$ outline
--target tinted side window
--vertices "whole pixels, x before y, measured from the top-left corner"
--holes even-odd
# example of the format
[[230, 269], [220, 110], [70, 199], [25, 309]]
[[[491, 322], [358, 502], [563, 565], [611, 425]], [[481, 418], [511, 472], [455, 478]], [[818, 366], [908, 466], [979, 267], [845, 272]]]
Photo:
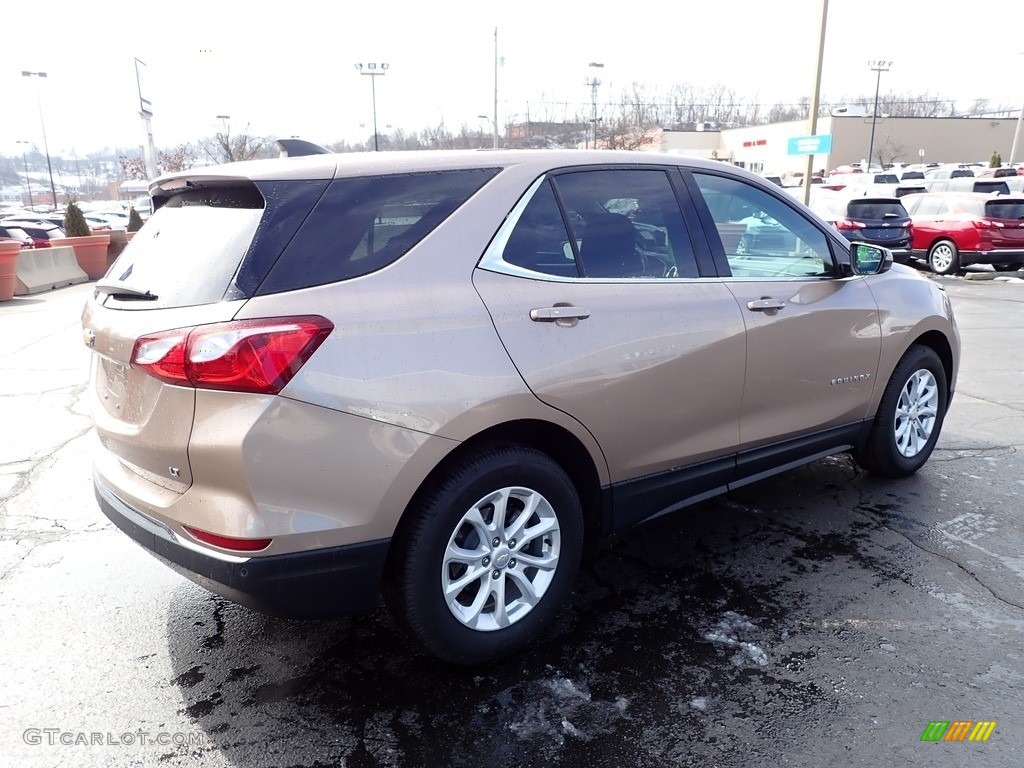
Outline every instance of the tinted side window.
[[503, 260], [510, 264], [539, 273], [569, 277], [576, 277], [580, 275], [562, 215], [549, 181], [545, 181], [533, 195], [511, 233], [502, 253]]
[[829, 276], [836, 273], [827, 238], [812, 222], [796, 209], [759, 188], [740, 180], [695, 172], [694, 177], [711, 212], [733, 276], [770, 278], [787, 277]]
[[373, 272], [397, 260], [440, 224], [500, 170], [490, 168], [338, 179], [332, 182], [270, 273], [259, 293], [272, 293], [330, 283]]
[[659, 170], [596, 170], [561, 174], [553, 179], [565, 208], [584, 276], [612, 278], [648, 277], [659, 278], [698, 277], [698, 272], [692, 246], [672, 185], [666, 172]]

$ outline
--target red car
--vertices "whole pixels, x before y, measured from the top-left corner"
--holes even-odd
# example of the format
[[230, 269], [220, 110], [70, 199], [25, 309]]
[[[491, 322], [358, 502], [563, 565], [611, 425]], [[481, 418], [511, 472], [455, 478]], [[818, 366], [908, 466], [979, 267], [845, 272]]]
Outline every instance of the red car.
[[925, 259], [933, 272], [944, 275], [954, 274], [967, 264], [978, 263], [991, 264], [999, 271], [1015, 270], [1024, 266], [1024, 196], [1013, 196], [972, 193], [927, 193], [904, 196], [901, 201], [911, 217], [913, 227], [912, 250], [914, 257]]

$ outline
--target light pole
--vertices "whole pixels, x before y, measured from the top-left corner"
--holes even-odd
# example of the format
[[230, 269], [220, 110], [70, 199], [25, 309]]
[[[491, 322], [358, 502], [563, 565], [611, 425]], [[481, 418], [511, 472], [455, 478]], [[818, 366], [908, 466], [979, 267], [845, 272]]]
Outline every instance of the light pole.
[[[44, 148], [46, 156], [53, 203], [53, 210], [56, 211], [57, 207], [57, 198], [53, 178], [51, 161], [49, 153], [42, 108], [41, 103], [41, 98], [37, 80], [36, 87], [37, 103], [39, 109], [42, 133], [44, 141]], [[28, 77], [47, 78], [47, 72], [38, 72], [22, 71], [22, 77]]]
[[[596, 150], [597, 116], [597, 89], [601, 82], [597, 77], [595, 72], [591, 77], [587, 79], [586, 83], [591, 89], [591, 104], [592, 108], [591, 121], [591, 129], [590, 134], [592, 138], [592, 145]], [[589, 62], [588, 67], [596, 69], [603, 69], [604, 64], [597, 62]]]
[[[1018, 117], [1013, 140], [1011, 146], [1008, 163], [1009, 165], [1013, 165], [1015, 161], [1017, 148], [1021, 138], [1022, 132], [1022, 126], [1024, 126], [1024, 104], [1022, 104]], [[1024, 51], [1019, 51], [1018, 55], [1024, 55]]]
[[[478, 119], [487, 122], [491, 121], [490, 120], [489, 116], [481, 114], [477, 116]], [[483, 131], [481, 126], [480, 135], [481, 149], [483, 145]]]
[[877, 116], [881, 72], [888, 72], [893, 61], [873, 60], [868, 62], [870, 69], [877, 73], [876, 88], [869, 146], [869, 151], [867, 159], [867, 167], [863, 171], [869, 174], [871, 166]]
[[377, 125], [375, 91], [375, 77], [384, 75], [389, 66], [387, 63], [366, 63], [368, 64], [356, 63], [355, 68], [363, 75], [367, 75], [371, 77], [372, 106], [373, 110], [374, 144], [374, 150], [379, 152], [379, 147]]
[[[27, 157], [25, 152], [23, 149], [23, 161], [25, 169], [26, 179], [26, 184], [28, 192], [29, 204], [30, 202], [29, 208], [32, 209], [34, 208], [31, 189], [31, 179], [30, 181], [27, 161]], [[29, 145], [30, 142], [23, 140], [17, 140], [16, 143], [19, 144]]]

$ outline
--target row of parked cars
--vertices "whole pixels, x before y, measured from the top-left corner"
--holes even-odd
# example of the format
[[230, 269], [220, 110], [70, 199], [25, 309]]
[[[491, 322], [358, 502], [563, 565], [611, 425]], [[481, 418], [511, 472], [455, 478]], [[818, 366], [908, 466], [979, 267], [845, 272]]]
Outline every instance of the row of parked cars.
[[811, 200], [811, 207], [840, 231], [848, 240], [881, 245], [891, 249], [896, 260], [905, 263], [915, 259], [924, 260], [933, 273], [944, 275], [954, 274], [969, 264], [990, 264], [998, 271], [1011, 271], [1024, 267], [1024, 195], [963, 191], [924, 191], [900, 196], [855, 196], [844, 190], [822, 190]]
[[[65, 213], [63, 209], [45, 211], [17, 208], [0, 209], [0, 239], [11, 239], [19, 241], [24, 249], [49, 247], [51, 240], [65, 237], [63, 226]], [[125, 231], [128, 225], [129, 214], [115, 203], [90, 208], [89, 204], [83, 204], [83, 215], [93, 232], [120, 230]]]

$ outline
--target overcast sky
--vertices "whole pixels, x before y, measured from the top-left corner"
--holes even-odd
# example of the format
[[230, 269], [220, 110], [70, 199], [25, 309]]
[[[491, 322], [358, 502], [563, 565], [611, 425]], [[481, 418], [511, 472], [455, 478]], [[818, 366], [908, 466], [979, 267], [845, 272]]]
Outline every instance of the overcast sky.
[[[42, 145], [35, 87], [39, 85], [51, 153], [84, 155], [104, 146], [132, 147], [142, 144], [133, 58], [146, 62], [156, 146], [166, 147], [214, 133], [217, 115], [229, 115], [232, 129], [282, 136], [299, 135], [317, 142], [364, 141], [372, 134], [371, 84], [353, 68], [356, 62], [388, 62], [387, 75], [376, 78], [378, 128], [384, 134], [389, 124], [413, 132], [443, 122], [456, 132], [463, 123], [488, 131], [494, 103], [494, 28], [498, 27], [498, 116], [502, 126], [509, 118], [558, 119], [588, 110], [590, 95], [584, 79], [596, 72], [601, 80], [599, 101], [608, 101], [634, 81], [661, 88], [680, 82], [703, 88], [721, 83], [749, 101], [791, 103], [811, 94], [821, 0], [650, 0], [581, 3], [556, 0], [413, 2], [409, 0], [263, 3], [215, 0], [102, 4], [56, 0], [41, 6], [17, 0], [5, 4], [0, 52], [0, 92], [4, 93], [0, 153], [19, 153], [18, 138]], [[830, 0], [822, 95], [831, 100], [874, 92], [875, 80], [868, 59], [892, 59], [891, 71], [882, 74], [882, 92], [928, 93], [968, 104], [978, 97], [1019, 108], [1024, 98], [1024, 1]], [[47, 71], [48, 79], [22, 78], [21, 70]], [[588, 69], [588, 62], [603, 62], [603, 70]]]

